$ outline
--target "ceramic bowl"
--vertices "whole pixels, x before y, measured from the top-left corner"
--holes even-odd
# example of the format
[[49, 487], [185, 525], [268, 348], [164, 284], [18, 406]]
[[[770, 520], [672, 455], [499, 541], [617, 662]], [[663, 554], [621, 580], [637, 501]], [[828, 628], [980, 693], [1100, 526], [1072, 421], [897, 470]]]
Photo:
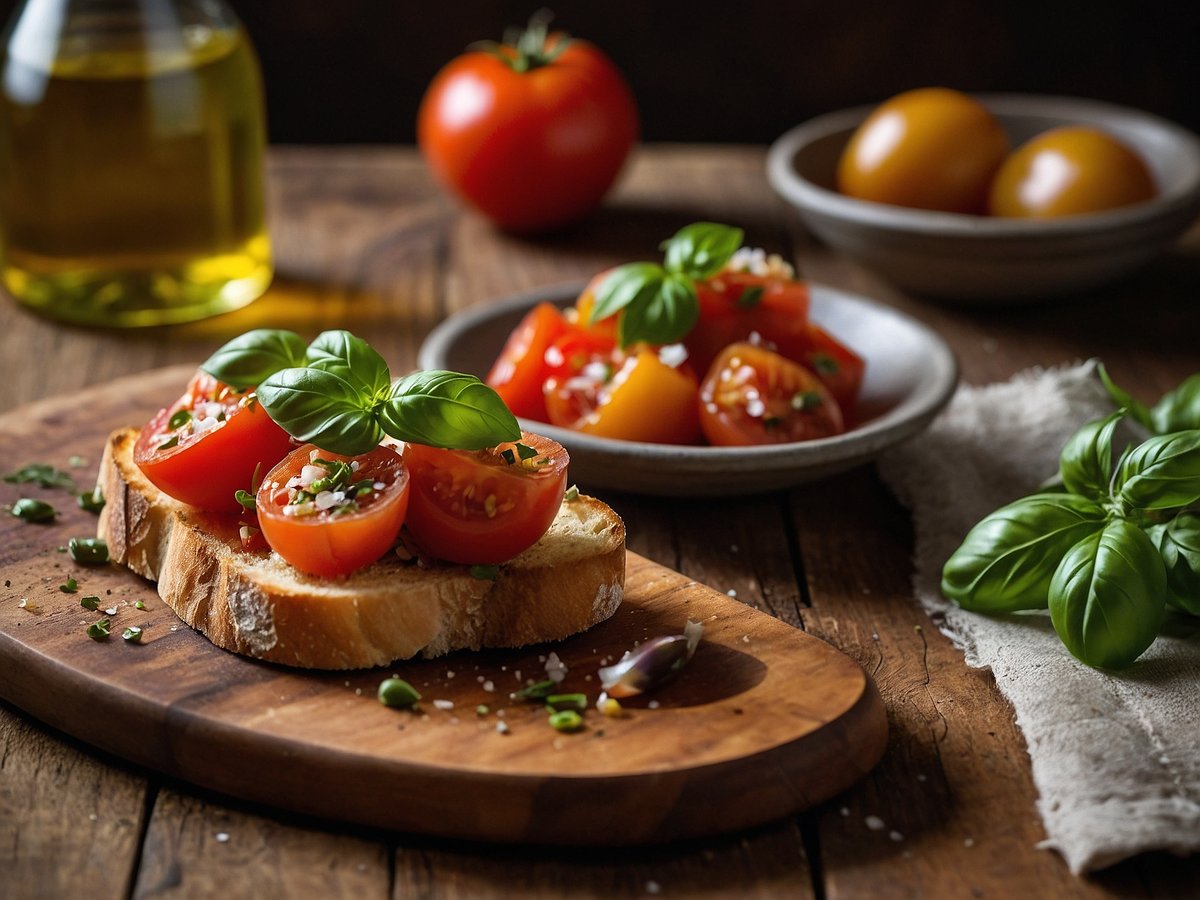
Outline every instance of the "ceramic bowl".
[[1096, 126], [1127, 143], [1144, 157], [1160, 188], [1159, 196], [1147, 202], [1100, 213], [1039, 220], [1008, 219], [920, 210], [859, 200], [839, 194], [834, 187], [837, 161], [854, 130], [875, 108], [861, 107], [823, 115], [788, 131], [771, 146], [766, 169], [773, 188], [796, 209], [807, 227], [824, 242], [873, 269], [904, 290], [962, 302], [1012, 302], [1091, 289], [1133, 271], [1164, 251], [1200, 215], [1200, 138], [1181, 127], [1147, 113], [1088, 100], [1045, 96], [979, 95], [978, 99], [997, 117], [1016, 147], [1044, 130], [1068, 124]]
[[[811, 318], [866, 359], [865, 377], [859, 400], [859, 425], [842, 435], [804, 442], [739, 448], [653, 444], [596, 437], [524, 419], [522, 426], [560, 441], [571, 453], [570, 478], [583, 486], [662, 496], [733, 496], [786, 488], [854, 467], [924, 429], [953, 394], [958, 378], [957, 362], [950, 348], [929, 328], [895, 310], [854, 295], [818, 285], [811, 285]], [[485, 377], [512, 329], [533, 305], [545, 299], [563, 306], [573, 303], [584, 286], [581, 282], [522, 294], [474, 307], [448, 318], [431, 332], [419, 351], [418, 364], [423, 369], [445, 368]]]

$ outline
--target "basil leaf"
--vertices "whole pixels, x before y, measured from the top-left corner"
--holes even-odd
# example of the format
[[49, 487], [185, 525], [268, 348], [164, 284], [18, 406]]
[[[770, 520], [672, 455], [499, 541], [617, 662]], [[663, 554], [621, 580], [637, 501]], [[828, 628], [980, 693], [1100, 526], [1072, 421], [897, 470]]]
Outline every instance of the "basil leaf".
[[595, 301], [592, 308], [590, 321], [598, 321], [616, 314], [632, 304], [646, 302], [657, 293], [667, 274], [659, 264], [646, 262], [638, 262], [619, 266], [611, 271], [595, 289]]
[[1188, 506], [1200, 499], [1200, 430], [1190, 430], [1163, 435], [1154, 435], [1134, 448], [1118, 467], [1115, 484], [1118, 499], [1129, 508], [1138, 510], [1167, 509]]
[[1096, 499], [1107, 498], [1112, 478], [1112, 435], [1117, 425], [1125, 417], [1125, 410], [1121, 409], [1104, 418], [1087, 423], [1068, 439], [1060, 455], [1060, 472], [1064, 486], [1071, 492]]
[[1200, 429], [1200, 372], [1185, 380], [1174, 390], [1164, 395], [1150, 412], [1151, 430], [1163, 434], [1186, 430]]
[[687, 275], [667, 275], [660, 283], [656, 292], [639, 298], [639, 302], [626, 307], [618, 323], [618, 338], [622, 348], [636, 342], [645, 342], [653, 344], [669, 344], [681, 340], [691, 329], [698, 319], [699, 311], [695, 285]]
[[1043, 493], [1024, 498], [992, 512], [972, 528], [961, 545], [944, 565], [941, 588], [944, 594], [963, 608], [976, 611], [997, 612], [1045, 608], [1052, 576], [1064, 554], [1081, 539], [1100, 530], [1104, 526], [1105, 512], [1096, 502], [1073, 494]]
[[741, 229], [711, 222], [698, 222], [687, 225], [660, 246], [665, 252], [665, 267], [670, 273], [686, 275], [696, 279], [702, 279], [717, 274], [742, 245], [744, 233]]
[[518, 441], [521, 437], [521, 429], [516, 419], [495, 391], [473, 376], [441, 370], [414, 372], [396, 381], [387, 400], [380, 407], [381, 424], [385, 432], [395, 438], [435, 447], [471, 450], [492, 447], [505, 441]]
[[289, 368], [273, 374], [258, 387], [257, 396], [270, 417], [294, 438], [314, 444], [323, 450], [344, 455], [364, 454], [377, 446], [383, 436], [377, 413], [370, 402], [350, 383], [334, 373], [311, 368]]
[[349, 383], [361, 393], [375, 400], [381, 400], [387, 396], [391, 386], [391, 376], [387, 364], [380, 354], [365, 341], [344, 330], [323, 331], [309, 346], [306, 354], [309, 366], [333, 373]]
[[1167, 523], [1149, 531], [1151, 538], [1157, 538], [1156, 543], [1166, 571], [1168, 588], [1167, 600], [1173, 606], [1191, 614], [1200, 616], [1200, 513], [1185, 510]]
[[1148, 430], [1153, 432], [1158, 431], [1154, 426], [1150, 409], [1112, 381], [1104, 366], [1101, 363], [1098, 367], [1098, 374], [1110, 398], [1116, 407], [1126, 409], [1131, 417]]
[[305, 345], [303, 339], [291, 331], [272, 329], [256, 329], [230, 340], [209, 357], [199, 368], [238, 391], [256, 386], [276, 372], [305, 364]]
[[1123, 668], [1133, 663], [1150, 645], [1158, 634], [1165, 612], [1166, 575], [1162, 559], [1148, 536], [1132, 522], [1116, 517], [1101, 532], [1085, 537], [1069, 550], [1054, 574], [1049, 590], [1049, 610], [1055, 630], [1072, 654], [1088, 665], [1107, 668]]

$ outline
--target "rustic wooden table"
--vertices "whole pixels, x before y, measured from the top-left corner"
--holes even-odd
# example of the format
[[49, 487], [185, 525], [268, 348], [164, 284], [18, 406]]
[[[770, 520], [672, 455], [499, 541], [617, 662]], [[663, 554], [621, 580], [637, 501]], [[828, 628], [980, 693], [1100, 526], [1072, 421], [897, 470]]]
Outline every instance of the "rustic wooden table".
[[[0, 704], [0, 895], [7, 897], [245, 896], [350, 897], [632, 897], [645, 895], [727, 897], [1157, 897], [1189, 895], [1200, 880], [1200, 860], [1146, 855], [1089, 878], [1074, 878], [1057, 855], [1036, 846], [1043, 837], [1023, 738], [989, 673], [971, 670], [911, 599], [910, 521], [868, 467], [787, 493], [717, 503], [607, 496], [627, 521], [631, 548], [825, 639], [854, 657], [873, 675], [886, 702], [892, 735], [882, 764], [859, 785], [805, 815], [734, 836], [634, 851], [588, 852], [460, 844], [308, 820], [230, 800], [128, 765], [47, 729], [12, 707]], [[996, 310], [953, 309], [906, 296], [808, 238], [765, 182], [762, 148], [653, 147], [642, 150], [607, 207], [587, 224], [551, 238], [524, 240], [499, 234], [440, 195], [413, 150], [278, 149], [272, 158], [272, 227], [279, 275], [267, 296], [240, 313], [167, 331], [104, 333], [55, 326], [4, 302], [0, 307], [0, 412], [91, 383], [176, 362], [197, 361], [226, 338], [254, 326], [288, 327], [307, 334], [342, 326], [368, 337], [400, 370], [412, 365], [423, 335], [446, 314], [508, 293], [588, 277], [602, 267], [651, 255], [660, 240], [691, 220], [706, 219], [741, 224], [750, 243], [792, 255], [806, 277], [881, 299], [932, 325], [955, 347], [967, 383], [1000, 380], [1023, 368], [1100, 356], [1120, 382], [1150, 400], [1200, 366], [1200, 242], [1195, 231], [1170, 255], [1123, 284], [1075, 300]], [[872, 815], [887, 823], [883, 831], [867, 828]]]

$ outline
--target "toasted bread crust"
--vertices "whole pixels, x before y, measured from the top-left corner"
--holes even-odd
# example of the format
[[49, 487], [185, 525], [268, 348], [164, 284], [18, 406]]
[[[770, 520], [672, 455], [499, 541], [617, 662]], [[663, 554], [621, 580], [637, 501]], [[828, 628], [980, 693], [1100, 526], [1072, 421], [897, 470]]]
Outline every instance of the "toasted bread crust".
[[109, 436], [98, 478], [107, 502], [100, 516], [98, 535], [107, 542], [112, 560], [157, 583], [158, 594], [187, 623], [224, 649], [265, 660], [303, 668], [346, 669], [376, 666], [420, 654], [429, 658], [464, 648], [513, 647], [566, 638], [610, 617], [622, 601], [625, 569], [624, 523], [608, 506], [588, 496], [565, 502], [550, 529], [537, 544], [500, 568], [495, 581], [478, 580], [463, 566], [422, 566], [390, 556], [343, 579], [321, 579], [301, 574], [272, 553], [252, 553], [241, 549], [238, 516], [202, 512], [171, 499], [148, 481], [131, 459], [137, 431], [123, 428]]

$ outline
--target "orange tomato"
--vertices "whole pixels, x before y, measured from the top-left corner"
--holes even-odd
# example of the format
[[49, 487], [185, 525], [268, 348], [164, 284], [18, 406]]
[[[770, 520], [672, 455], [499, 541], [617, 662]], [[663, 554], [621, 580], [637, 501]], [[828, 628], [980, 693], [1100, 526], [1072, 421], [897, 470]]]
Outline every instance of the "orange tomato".
[[1057, 128], [1036, 136], [1012, 153], [997, 172], [990, 191], [989, 210], [995, 216], [1043, 218], [1095, 212], [1145, 201], [1154, 197], [1157, 191], [1153, 177], [1142, 159], [1117, 139], [1097, 129], [1082, 126]]
[[902, 93], [881, 105], [856, 130], [840, 158], [837, 173], [837, 187], [842, 193], [860, 199], [915, 208], [963, 213], [983, 212], [991, 179], [1009, 151], [1009, 142], [1001, 126], [981, 103], [959, 92], [943, 88], [923, 88]]
[[[257, 492], [256, 505], [259, 525], [268, 544], [296, 569], [318, 576], [331, 577], [347, 574], [380, 558], [392, 547], [403, 524], [409, 502], [409, 475], [398, 452], [384, 445], [355, 458], [319, 451], [309, 443], [292, 452], [267, 474]], [[328, 479], [338, 464], [354, 465], [353, 474], [344, 469], [335, 504], [319, 510], [318, 506], [324, 486], [318, 481], [307, 486], [298, 485], [307, 469], [325, 470], [321, 477]]]
[[551, 423], [597, 436], [632, 441], [672, 444], [694, 443], [699, 439], [700, 431], [696, 401], [698, 381], [689, 366], [674, 367], [663, 362], [654, 348], [643, 347], [627, 356], [603, 356], [586, 363], [576, 375], [548, 378], [545, 387], [546, 404]]
[[515, 416], [546, 421], [546, 411], [542, 394], [542, 386], [547, 374], [545, 362], [546, 350], [567, 330], [567, 323], [556, 306], [544, 301], [532, 308], [512, 332], [485, 380], [500, 396]]
[[746, 342], [728, 346], [712, 365], [700, 389], [700, 421], [709, 443], [720, 446], [738, 446], [794, 442], [836, 435], [844, 430], [843, 418], [836, 402], [818, 378], [802, 366], [772, 351]]

